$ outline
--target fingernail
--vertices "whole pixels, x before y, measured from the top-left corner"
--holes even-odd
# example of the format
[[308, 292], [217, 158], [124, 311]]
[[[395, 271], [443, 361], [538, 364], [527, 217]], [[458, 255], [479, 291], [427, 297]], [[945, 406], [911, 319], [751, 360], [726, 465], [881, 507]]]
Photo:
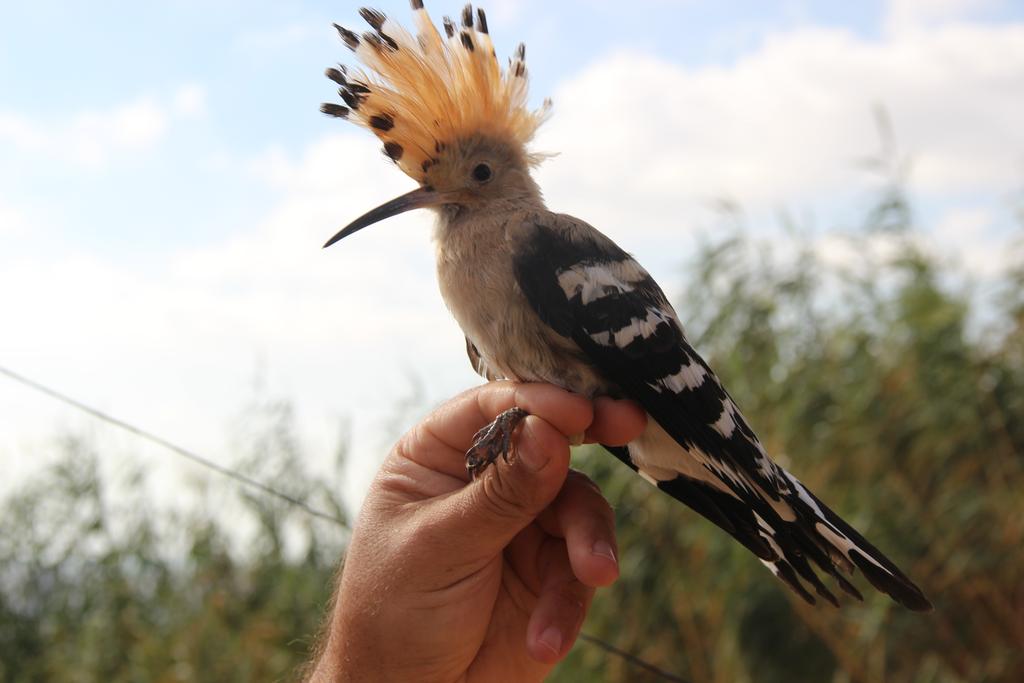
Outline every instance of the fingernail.
[[537, 442], [530, 433], [531, 427], [525, 420], [518, 437], [519, 443], [524, 446], [516, 450], [517, 455], [524, 463], [530, 472], [536, 473], [543, 469], [548, 463], [550, 459], [549, 454], [544, 452], [537, 446]]
[[541, 635], [539, 639], [540, 643], [557, 655], [560, 654], [563, 639], [560, 631], [554, 626], [549, 626]]
[[611, 545], [606, 540], [598, 540], [593, 545], [591, 550], [592, 554], [607, 558], [617, 565], [617, 559]]

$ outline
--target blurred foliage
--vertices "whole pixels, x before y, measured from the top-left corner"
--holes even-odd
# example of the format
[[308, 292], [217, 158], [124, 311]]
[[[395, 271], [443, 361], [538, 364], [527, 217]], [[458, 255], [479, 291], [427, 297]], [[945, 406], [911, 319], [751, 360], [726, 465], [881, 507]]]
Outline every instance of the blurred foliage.
[[[741, 236], [718, 239], [699, 250], [680, 308], [694, 342], [711, 361], [772, 453], [918, 581], [937, 607], [931, 615], [910, 614], [862, 584], [867, 602], [812, 608], [798, 601], [744, 549], [711, 524], [652, 489], [603, 452], [583, 452], [576, 459], [617, 507], [622, 578], [597, 596], [585, 631], [695, 683], [759, 681], [1024, 681], [1024, 284], [1024, 266], [1007, 274], [998, 295], [980, 302], [971, 290], [950, 285], [955, 267], [928, 255], [901, 191], [888, 187], [868, 214], [868, 227], [849, 238], [843, 267], [823, 264], [818, 243], [797, 238], [776, 241], [776, 252]], [[4, 504], [0, 521], [0, 681], [233, 681], [293, 679], [311, 649], [344, 545], [344, 532], [274, 500], [219, 480], [199, 492], [201, 504], [171, 515], [148, 499], [145, 477], [129, 471], [127, 494], [110, 495], [89, 443], [69, 438], [64, 460]], [[282, 403], [256, 403], [239, 419], [237, 444], [242, 470], [342, 518], [337, 481], [327, 486], [305, 471], [289, 408]], [[552, 676], [554, 681], [654, 681], [658, 678], [582, 642]]]
[[[337, 525], [313, 519], [284, 502], [245, 490], [238, 498], [233, 485], [219, 478], [199, 492], [200, 500], [188, 514], [171, 512], [150, 502], [144, 477], [137, 471], [127, 473], [124, 490], [112, 496], [99, 473], [99, 458], [86, 442], [69, 438], [62, 447], [66, 457], [5, 503], [0, 520], [0, 681], [266, 681], [294, 679], [297, 665], [307, 658], [320, 623], [346, 535]], [[329, 489], [304, 471], [287, 404], [262, 402], [247, 410], [239, 425], [239, 441], [245, 444], [239, 469], [327, 512], [344, 518], [336, 484]]]

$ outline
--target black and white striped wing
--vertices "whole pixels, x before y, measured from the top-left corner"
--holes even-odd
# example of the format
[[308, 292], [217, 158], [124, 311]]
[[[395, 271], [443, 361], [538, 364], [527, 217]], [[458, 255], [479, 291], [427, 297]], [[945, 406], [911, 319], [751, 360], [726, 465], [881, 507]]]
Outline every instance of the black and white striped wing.
[[[592, 227], [567, 216], [556, 216], [549, 225], [535, 225], [515, 256], [515, 275], [520, 288], [541, 319], [561, 335], [573, 339], [595, 367], [627, 396], [638, 401], [672, 440], [670, 456], [690, 460], [649, 476], [659, 487], [733, 535], [806, 600], [814, 602], [796, 576], [808, 581], [820, 596], [837, 603], [809, 565], [808, 558], [835, 578], [845, 591], [859, 598], [859, 592], [837, 572], [858, 566], [875, 586], [912, 610], [931, 608], [921, 592], [883, 555], [770, 458], [715, 374], [689, 343], [673, 309], [651, 276], [617, 245]], [[637, 470], [637, 459], [623, 449], [611, 449], [615, 455]]]
[[688, 343], [674, 310], [650, 275], [625, 252], [594, 229], [575, 222], [569, 226], [536, 226], [532, 238], [515, 257], [516, 277], [522, 291], [542, 320], [561, 334], [574, 340], [604, 375], [629, 396], [639, 401], [667, 432], [684, 448], [696, 447], [709, 454], [709, 466], [721, 478], [742, 487], [754, 481], [768, 494], [777, 496], [779, 469], [768, 457], [709, 367]]

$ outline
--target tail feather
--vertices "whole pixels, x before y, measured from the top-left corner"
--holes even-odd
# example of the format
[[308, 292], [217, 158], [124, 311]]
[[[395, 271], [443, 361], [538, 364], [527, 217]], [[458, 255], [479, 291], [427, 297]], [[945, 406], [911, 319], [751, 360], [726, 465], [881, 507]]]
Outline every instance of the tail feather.
[[[706, 483], [682, 475], [670, 480], [653, 482], [663, 491], [707, 518], [728, 533], [758, 557], [769, 570], [809, 604], [816, 604], [816, 600], [803, 583], [810, 585], [818, 596], [837, 607], [840, 603], [815, 572], [814, 566], [829, 575], [843, 592], [859, 601], [863, 600], [862, 594], [843, 574], [852, 574], [857, 567], [875, 588], [911, 610], [930, 611], [932, 606], [920, 589], [883, 554], [847, 523], [810, 492], [798, 479], [778, 467], [790, 487], [790, 491], [780, 491], [781, 497], [793, 511], [793, 519], [784, 519], [778, 515], [778, 501], [773, 504], [743, 489], [735, 489], [735, 497]], [[636, 471], [628, 447], [604, 447]]]
[[773, 574], [779, 578], [804, 600], [811, 605], [815, 605], [817, 600], [808, 592], [798, 578], [791, 564], [785, 560], [778, 560], [773, 562], [762, 560], [762, 562]]
[[[764, 535], [773, 537], [782, 557], [778, 562], [791, 566], [799, 576], [812, 585], [816, 593], [834, 606], [839, 607], [838, 599], [825, 587], [814, 571], [802, 550], [801, 546], [807, 547], [808, 543], [801, 543], [801, 530], [794, 525], [785, 523], [779, 524], [773, 527], [759, 517], [759, 521], [763, 523]], [[820, 565], [820, 561], [817, 555], [810, 556]]]
[[[806, 540], [794, 525], [786, 524], [776, 517], [777, 523], [773, 529], [750, 505], [705, 483], [683, 476], [678, 476], [674, 479], [655, 482], [658, 488], [703, 516], [731, 535], [755, 555], [774, 574], [809, 604], [817, 604], [814, 596], [808, 592], [800, 581], [800, 576], [813, 586], [817, 594], [835, 606], [839, 606], [837, 599], [822, 583], [804, 557], [801, 548], [818, 564], [826, 564], [843, 590], [862, 601], [859, 592], [834, 570], [822, 550]], [[636, 472], [638, 467], [632, 462], [627, 447], [603, 446], [612, 454]], [[762, 513], [771, 514], [770, 509]], [[790, 525], [794, 531], [786, 530]]]
[[[840, 572], [833, 560], [835, 554], [822, 549], [820, 545], [816, 543], [805, 533], [797, 533], [793, 535], [802, 550], [818, 567], [827, 572], [845, 593], [859, 601], [863, 601], [863, 596]], [[852, 571], [852, 565], [847, 566], [843, 566], [848, 572]]]
[[[752, 510], [737, 499], [698, 481], [684, 477], [677, 477], [671, 480], [656, 482], [658, 488], [703, 516], [731, 535], [760, 559], [773, 561], [778, 559], [778, 553], [771, 548], [760, 533]], [[634, 471], [639, 471], [629, 455], [628, 447], [610, 446], [602, 446]]]
[[[914, 611], [930, 611], [933, 607], [921, 590], [889, 559], [850, 525], [818, 499], [795, 476], [783, 471], [792, 485], [796, 495], [788, 500], [798, 515], [798, 520], [812, 538], [830, 548], [848, 562], [859, 569], [876, 589], [888, 595], [898, 603]], [[833, 556], [831, 565], [840, 564]]]
[[872, 586], [907, 608], [916, 611], [931, 611], [932, 604], [921, 590], [887, 557], [841, 517], [819, 500], [793, 474], [785, 474], [794, 483], [800, 501], [806, 503], [807, 512], [815, 515], [814, 529], [818, 537], [826, 541], [857, 567]]
[[657, 482], [658, 488], [687, 505], [711, 521], [731, 535], [760, 559], [769, 560], [778, 557], [777, 551], [773, 550], [759, 528], [752, 511], [736, 499], [697, 481], [680, 476], [670, 480]]

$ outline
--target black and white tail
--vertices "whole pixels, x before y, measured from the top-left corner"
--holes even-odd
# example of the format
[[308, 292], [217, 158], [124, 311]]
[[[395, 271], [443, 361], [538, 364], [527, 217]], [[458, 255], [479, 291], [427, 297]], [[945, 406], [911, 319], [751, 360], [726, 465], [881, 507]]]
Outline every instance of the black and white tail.
[[[796, 478], [779, 468], [788, 481], [791, 493], [784, 496], [785, 506], [793, 511], [792, 519], [787, 521], [775, 509], [782, 509], [778, 502], [743, 499], [707, 481], [682, 475], [660, 481], [650, 476], [645, 476], [661, 490], [693, 509], [730, 534], [759, 558], [766, 567], [809, 604], [817, 601], [804, 584], [809, 585], [819, 597], [838, 607], [840, 603], [818, 576], [812, 565], [829, 575], [843, 592], [861, 601], [862, 593], [845, 577], [858, 568], [876, 589], [887, 594], [899, 604], [916, 611], [930, 611], [932, 606], [920, 589], [881, 552], [815, 496]], [[634, 463], [627, 447], [606, 447], [620, 460], [644, 476], [646, 472]]]

